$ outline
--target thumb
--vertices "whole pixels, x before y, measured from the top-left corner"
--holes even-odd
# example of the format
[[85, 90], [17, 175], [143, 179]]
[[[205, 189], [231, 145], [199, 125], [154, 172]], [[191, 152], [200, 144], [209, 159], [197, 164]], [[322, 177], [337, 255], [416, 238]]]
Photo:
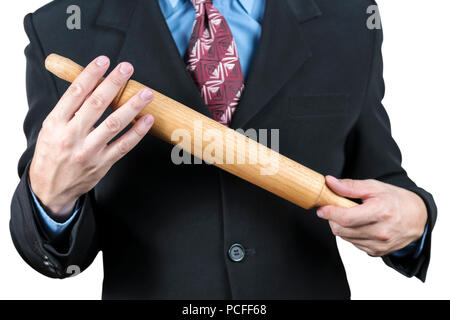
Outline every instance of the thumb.
[[328, 187], [333, 191], [339, 195], [350, 198], [355, 198], [363, 199], [370, 198], [376, 191], [376, 181], [372, 180], [362, 180], [342, 179], [338, 179], [332, 176], [326, 176], [326, 182]]

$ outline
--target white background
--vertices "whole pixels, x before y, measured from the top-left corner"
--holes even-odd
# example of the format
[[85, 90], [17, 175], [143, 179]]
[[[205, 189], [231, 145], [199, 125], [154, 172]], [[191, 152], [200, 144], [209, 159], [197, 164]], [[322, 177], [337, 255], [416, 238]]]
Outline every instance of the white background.
[[[439, 209], [438, 222], [433, 233], [432, 258], [426, 283], [404, 277], [383, 264], [381, 259], [369, 257], [349, 244], [338, 241], [352, 291], [352, 299], [450, 299], [450, 262], [448, 246], [450, 242], [450, 196], [448, 183], [450, 114], [449, 92], [450, 88], [450, 0], [413, 1], [409, 0], [379, 0], [385, 35], [384, 49], [385, 77], [387, 90], [384, 104], [390, 115], [394, 135], [403, 152], [404, 166], [412, 178], [421, 186], [433, 193]], [[74, 278], [63, 280], [52, 280], [37, 273], [24, 263], [13, 246], [9, 231], [10, 200], [18, 182], [17, 171], [17, 161], [27, 145], [21, 128], [27, 109], [25, 86], [25, 61], [23, 50], [28, 42], [22, 26], [23, 17], [45, 4], [47, 0], [25, 0], [8, 2], [8, 7], [2, 5], [0, 22], [2, 35], [1, 66], [2, 73], [0, 77], [2, 94], [0, 114], [0, 137], [1, 141], [0, 158], [1, 181], [0, 188], [0, 299], [100, 299], [103, 274], [101, 253], [87, 271]]]

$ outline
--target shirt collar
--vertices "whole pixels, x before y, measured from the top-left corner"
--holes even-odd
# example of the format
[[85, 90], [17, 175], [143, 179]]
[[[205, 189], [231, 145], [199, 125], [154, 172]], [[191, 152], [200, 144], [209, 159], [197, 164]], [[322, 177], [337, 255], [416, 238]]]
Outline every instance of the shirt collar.
[[255, 0], [238, 0], [247, 12], [249, 14], [251, 14], [253, 10], [254, 6], [254, 4]]
[[[241, 4], [248, 14], [251, 14], [253, 9], [255, 0], [234, 0], [237, 1]], [[172, 9], [175, 9], [177, 5], [181, 2], [189, 1], [191, 0], [164, 0], [169, 4]]]
[[[166, 0], [168, 3], [169, 1], [169, 3], [173, 10], [176, 6], [177, 6], [180, 1], [181, 0]], [[184, 0], [182, 1], [186, 1], [188, 0]]]

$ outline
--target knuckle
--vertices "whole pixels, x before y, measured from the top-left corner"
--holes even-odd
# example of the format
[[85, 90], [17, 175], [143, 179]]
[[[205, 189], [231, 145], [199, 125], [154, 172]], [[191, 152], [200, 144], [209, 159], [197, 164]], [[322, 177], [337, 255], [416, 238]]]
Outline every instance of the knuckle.
[[143, 106], [137, 99], [133, 99], [129, 101], [129, 105], [132, 110], [136, 112], [142, 111], [140, 110], [144, 107]]
[[333, 235], [338, 236], [340, 235], [340, 228], [335, 224], [330, 224], [330, 225]]
[[88, 66], [84, 69], [83, 73], [84, 71], [87, 75], [89, 77], [93, 79], [95, 79], [100, 78], [99, 71], [98, 73], [97, 68], [92, 68], [92, 66]]
[[392, 213], [390, 211], [384, 210], [380, 213], [379, 217], [380, 215], [380, 220], [383, 221], [387, 221], [391, 219], [392, 217]]
[[393, 209], [391, 204], [389, 203], [392, 201], [386, 200], [388, 201], [379, 198], [378, 199], [374, 199], [374, 210], [376, 210], [378, 216], [381, 221], [389, 220], [393, 215]]
[[69, 94], [74, 97], [78, 97], [82, 95], [85, 90], [84, 91], [84, 86], [78, 81], [76, 81], [69, 86], [68, 91]]
[[382, 231], [378, 231], [375, 235], [376, 240], [385, 242], [390, 240], [391, 238], [390, 232], [389, 232], [385, 230], [380, 230]]
[[350, 227], [352, 223], [352, 222], [351, 218], [346, 215], [343, 215], [340, 220], [340, 224], [344, 227]]
[[124, 82], [124, 80], [119, 76], [111, 76], [110, 78], [110, 82], [115, 86], [120, 88], [121, 87], [123, 86]]
[[137, 127], [133, 129], [136, 135], [140, 138], [142, 138], [147, 132], [147, 131], [140, 127]]
[[121, 125], [121, 121], [116, 116], [112, 115], [105, 120], [105, 125], [108, 129], [111, 132], [116, 133], [120, 131]]
[[123, 140], [119, 142], [118, 147], [118, 152], [120, 156], [122, 156], [126, 154], [130, 151], [131, 147], [130, 143], [126, 140]]
[[86, 164], [86, 163], [88, 159], [88, 153], [84, 150], [80, 150], [76, 152], [73, 157], [75, 163], [82, 165]]
[[103, 109], [103, 108], [105, 105], [105, 101], [100, 95], [93, 93], [89, 98], [89, 106], [95, 109]]
[[61, 138], [59, 142], [61, 148], [64, 149], [69, 149], [73, 147], [74, 143], [74, 142], [70, 134], [64, 134]]

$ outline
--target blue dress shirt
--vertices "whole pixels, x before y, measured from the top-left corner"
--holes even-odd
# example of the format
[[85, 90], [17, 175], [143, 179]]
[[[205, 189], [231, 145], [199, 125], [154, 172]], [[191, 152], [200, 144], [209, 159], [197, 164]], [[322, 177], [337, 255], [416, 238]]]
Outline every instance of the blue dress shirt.
[[[265, 4], [266, 0], [214, 0], [213, 4], [222, 14], [225, 18], [230, 28], [236, 43], [242, 70], [245, 77], [247, 77], [261, 34], [262, 24], [265, 8]], [[159, 0], [159, 4], [167, 24], [181, 56], [185, 54], [191, 35], [193, 23], [195, 19], [195, 10], [190, 0]], [[45, 232], [50, 239], [54, 239], [60, 235], [69, 227], [80, 210], [80, 206], [78, 202], [73, 214], [65, 223], [59, 223], [50, 218], [42, 207], [30, 188], [31, 193], [36, 205], [37, 210]], [[422, 250], [428, 229], [428, 225], [422, 238], [410, 244], [403, 249], [393, 253], [392, 256], [399, 258], [409, 256], [418, 257]]]

